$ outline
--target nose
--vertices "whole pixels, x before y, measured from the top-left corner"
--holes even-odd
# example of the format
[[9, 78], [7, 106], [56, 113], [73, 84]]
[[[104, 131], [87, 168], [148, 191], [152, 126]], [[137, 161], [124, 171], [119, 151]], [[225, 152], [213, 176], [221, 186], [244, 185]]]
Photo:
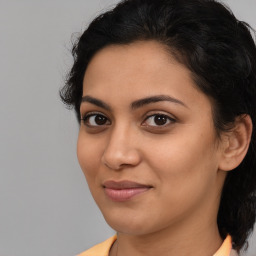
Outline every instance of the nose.
[[115, 129], [110, 135], [105, 149], [103, 153], [101, 161], [104, 165], [113, 170], [119, 170], [125, 167], [133, 167], [138, 165], [141, 161], [141, 157], [140, 152], [138, 148], [138, 141], [136, 140], [136, 136], [134, 136], [129, 132], [125, 129], [120, 127], [120, 129]]

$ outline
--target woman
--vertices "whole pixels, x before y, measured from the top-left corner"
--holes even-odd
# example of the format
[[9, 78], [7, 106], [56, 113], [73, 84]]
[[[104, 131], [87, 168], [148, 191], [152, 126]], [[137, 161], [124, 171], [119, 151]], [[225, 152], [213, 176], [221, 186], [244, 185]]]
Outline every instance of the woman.
[[109, 225], [116, 231], [117, 235], [79, 255], [81, 256], [172, 255], [222, 256], [237, 255], [246, 245], [247, 238], [252, 230], [255, 219], [256, 202], [255, 198], [256, 184], [256, 140], [255, 136], [256, 116], [256, 49], [247, 24], [238, 21], [228, 9], [218, 2], [211, 0], [126, 0], [117, 5], [114, 9], [97, 17], [83, 34], [73, 48], [74, 63], [66, 84], [60, 95], [66, 104], [74, 106], [80, 125], [77, 149], [78, 159], [94, 198]]

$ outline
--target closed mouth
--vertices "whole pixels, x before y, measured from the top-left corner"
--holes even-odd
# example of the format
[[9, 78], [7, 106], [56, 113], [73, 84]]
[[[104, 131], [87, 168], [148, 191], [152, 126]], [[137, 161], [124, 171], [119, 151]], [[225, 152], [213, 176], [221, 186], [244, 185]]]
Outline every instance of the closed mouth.
[[103, 183], [103, 186], [105, 193], [112, 201], [121, 202], [129, 200], [136, 196], [145, 192], [154, 187], [150, 185], [141, 184], [136, 182], [130, 181], [124, 180], [126, 181], [116, 181], [110, 180]]

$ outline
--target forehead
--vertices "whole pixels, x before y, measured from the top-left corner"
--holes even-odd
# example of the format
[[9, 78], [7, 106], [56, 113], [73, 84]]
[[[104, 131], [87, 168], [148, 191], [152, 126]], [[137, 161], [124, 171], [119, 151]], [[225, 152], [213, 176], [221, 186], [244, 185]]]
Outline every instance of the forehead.
[[198, 90], [192, 78], [191, 73], [186, 67], [175, 60], [173, 56], [169, 53], [163, 45], [155, 41], [140, 41], [125, 45], [112, 45], [102, 49], [93, 57], [88, 66], [84, 77], [83, 86], [83, 95], [88, 95], [95, 96], [107, 101], [116, 101], [118, 97], [133, 100], [154, 95], [165, 94], [188, 102], [196, 100], [200, 104], [199, 98], [206, 98], [203, 100], [210, 100], [203, 93]]

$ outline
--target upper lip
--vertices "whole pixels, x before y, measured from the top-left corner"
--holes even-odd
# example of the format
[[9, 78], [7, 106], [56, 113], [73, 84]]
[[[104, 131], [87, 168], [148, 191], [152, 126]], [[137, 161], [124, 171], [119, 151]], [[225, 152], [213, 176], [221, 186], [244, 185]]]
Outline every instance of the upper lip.
[[103, 183], [103, 187], [105, 188], [116, 189], [121, 189], [138, 188], [142, 188], [144, 187], [148, 188], [152, 188], [152, 186], [151, 185], [143, 184], [132, 181], [126, 180], [120, 181], [108, 180]]

